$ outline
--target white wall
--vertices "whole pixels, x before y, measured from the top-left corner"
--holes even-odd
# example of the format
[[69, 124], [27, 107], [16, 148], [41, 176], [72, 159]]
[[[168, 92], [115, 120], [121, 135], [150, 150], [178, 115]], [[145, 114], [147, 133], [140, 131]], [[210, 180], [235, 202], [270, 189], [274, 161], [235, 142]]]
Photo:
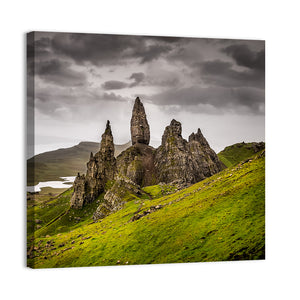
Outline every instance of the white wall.
[[[282, 6], [278, 1], [249, 1], [176, 1], [172, 0], [148, 1], [69, 1], [27, 1], [4, 1], [1, 6], [1, 94], [1, 184], [1, 234], [0, 259], [1, 285], [0, 294], [2, 299], [148, 299], [271, 299], [295, 299], [299, 297], [299, 233], [299, 132], [299, 57], [300, 53], [299, 26], [299, 10], [296, 5], [297, 1], [284, 1]], [[101, 267], [74, 269], [32, 270], [25, 268], [25, 203], [24, 199], [25, 169], [24, 139], [25, 133], [24, 103], [25, 79], [25, 32], [33, 30], [64, 31], [99, 33], [118, 33], [230, 38], [266, 39], [267, 77], [266, 98], [267, 102], [266, 127], [267, 162], [267, 254], [266, 261], [236, 262], [114, 267]]]

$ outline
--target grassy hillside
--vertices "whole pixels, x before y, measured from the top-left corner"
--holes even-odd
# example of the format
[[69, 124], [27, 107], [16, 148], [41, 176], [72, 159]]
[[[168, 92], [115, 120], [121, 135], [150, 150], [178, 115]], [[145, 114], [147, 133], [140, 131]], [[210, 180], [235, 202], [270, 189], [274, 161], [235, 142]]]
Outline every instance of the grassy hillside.
[[[60, 196], [49, 201], [46, 208], [42, 203], [33, 208], [37, 215], [31, 215], [30, 219], [42, 218], [41, 228], [35, 234], [34, 245], [28, 244], [28, 265], [37, 268], [131, 264], [143, 264], [254, 259], [264, 259], [265, 231], [265, 168], [264, 155], [256, 154], [256, 158], [227, 169], [207, 179], [175, 193], [171, 187], [157, 185], [145, 188], [145, 192], [149, 193], [149, 198], [145, 197], [128, 202], [123, 209], [96, 223], [92, 222], [90, 215], [94, 208], [90, 207], [73, 213], [68, 207], [68, 203], [72, 190], [69, 190]], [[73, 214], [82, 214], [82, 219], [75, 218]], [[102, 202], [100, 197], [97, 202]]]
[[226, 167], [230, 167], [252, 156], [256, 153], [260, 151], [265, 148], [265, 143], [263, 142], [258, 143], [254, 142], [250, 143], [246, 143], [242, 142], [243, 143], [238, 143], [227, 147], [222, 151], [218, 154], [219, 159], [224, 163]]
[[[91, 142], [82, 142], [70, 148], [65, 148], [39, 154], [35, 156], [27, 161], [27, 185], [31, 186], [32, 185], [38, 184], [38, 182], [43, 181], [60, 180], [59, 177], [68, 176], [75, 176], [78, 172], [82, 173], [86, 173], [86, 163], [88, 162], [91, 152], [95, 153], [99, 151], [99, 143]], [[115, 156], [117, 156], [124, 150], [128, 148], [132, 144], [129, 142], [122, 145], [115, 145]]]

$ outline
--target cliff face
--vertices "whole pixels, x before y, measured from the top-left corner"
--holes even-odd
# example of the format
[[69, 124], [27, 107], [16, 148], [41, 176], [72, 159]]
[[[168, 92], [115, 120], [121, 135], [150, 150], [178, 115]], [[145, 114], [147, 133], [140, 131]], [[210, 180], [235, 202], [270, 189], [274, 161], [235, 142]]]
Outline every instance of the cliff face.
[[[161, 182], [166, 183], [172, 183], [183, 187], [184, 186], [195, 183], [222, 170], [223, 166], [216, 154], [211, 148], [199, 129], [196, 133], [192, 133], [187, 141], [181, 136], [182, 130], [181, 123], [175, 120], [171, 121], [170, 125], [166, 127], [162, 139], [162, 144], [157, 150], [148, 145], [150, 140], [150, 130], [143, 104], [137, 97], [133, 109], [131, 123], [131, 134], [132, 146], [121, 153], [115, 159], [114, 154], [113, 136], [108, 120], [106, 128], [101, 141], [100, 150], [94, 155], [92, 153], [90, 159], [87, 165], [88, 169], [86, 175], [78, 175], [74, 183], [74, 193], [71, 200], [71, 206], [75, 208], [81, 208], [87, 203], [94, 201], [101, 193], [105, 191], [104, 200], [100, 205], [94, 215], [94, 220], [104, 217], [110, 213], [119, 209], [124, 205], [124, 202], [134, 198], [134, 195], [138, 195], [142, 193], [141, 187], [157, 184]], [[110, 188], [106, 190], [106, 182], [111, 181]]]

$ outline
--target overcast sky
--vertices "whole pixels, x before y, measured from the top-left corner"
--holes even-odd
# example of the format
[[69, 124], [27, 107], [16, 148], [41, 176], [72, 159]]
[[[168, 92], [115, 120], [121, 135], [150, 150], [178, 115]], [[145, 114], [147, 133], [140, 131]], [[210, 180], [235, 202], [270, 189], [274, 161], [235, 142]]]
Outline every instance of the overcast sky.
[[35, 154], [77, 144], [81, 141], [94, 141], [99, 142], [105, 126], [106, 120], [110, 119], [115, 144], [127, 143], [130, 139], [130, 121], [134, 98], [138, 95], [144, 104], [150, 128], [151, 145], [157, 147], [160, 143], [164, 129], [173, 118], [181, 122], [183, 129], [183, 137], [187, 139], [190, 134], [200, 128], [213, 149], [218, 152], [228, 145], [239, 142], [264, 141], [265, 127], [265, 41], [212, 39], [91, 34], [35, 32], [34, 41], [28, 48], [28, 74], [34, 81], [34, 90], [29, 92], [29, 98], [34, 98], [35, 132]]

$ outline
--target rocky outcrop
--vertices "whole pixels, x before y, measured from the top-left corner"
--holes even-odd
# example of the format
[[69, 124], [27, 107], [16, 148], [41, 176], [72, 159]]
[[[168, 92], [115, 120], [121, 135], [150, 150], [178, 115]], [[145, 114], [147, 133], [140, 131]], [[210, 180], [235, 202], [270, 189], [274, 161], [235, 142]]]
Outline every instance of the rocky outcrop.
[[100, 145], [100, 149], [95, 155], [95, 156], [91, 153], [89, 162], [87, 164], [87, 171], [86, 176], [82, 175], [83, 176], [78, 175], [74, 182], [74, 192], [71, 199], [71, 207], [76, 208], [81, 208], [85, 203], [89, 203], [95, 200], [105, 189], [105, 185], [108, 180], [113, 180], [114, 178], [116, 166], [116, 160], [114, 156], [114, 147], [113, 138], [109, 121], [107, 121], [105, 132], [103, 133]]
[[264, 149], [265, 149], [265, 143], [263, 142], [258, 142], [260, 143], [254, 142], [252, 144], [252, 148], [254, 152], [255, 153], [256, 153]]
[[131, 135], [132, 145], [135, 145], [136, 143], [140, 143], [148, 145], [150, 140], [150, 130], [148, 122], [147, 122], [145, 110], [143, 105], [139, 98], [140, 97], [137, 97], [134, 104], [131, 121]]
[[156, 184], [157, 181], [155, 177], [154, 164], [154, 158], [155, 150], [153, 147], [143, 144], [137, 143], [132, 146], [123, 152], [118, 156], [116, 164], [117, 166], [118, 174], [128, 178], [135, 183], [141, 186], [147, 186], [151, 185]]
[[76, 178], [75, 177], [74, 186], [74, 192], [71, 199], [71, 207], [77, 208], [81, 208], [84, 204], [85, 196], [86, 192], [85, 187], [85, 175], [80, 175], [80, 173], [79, 172]]
[[194, 182], [196, 182], [211, 176], [221, 171], [225, 167], [219, 159], [217, 155], [210, 147], [207, 141], [203, 135], [200, 129], [198, 129], [197, 133], [192, 133], [189, 137], [189, 142], [188, 144], [190, 153], [192, 158], [192, 162], [195, 180]]
[[167, 183], [174, 182], [184, 185], [195, 183], [208, 177], [222, 170], [223, 167], [216, 154], [211, 148], [199, 129], [196, 134], [192, 133], [189, 138], [189, 143], [181, 135], [182, 130], [181, 123], [173, 119], [170, 124], [165, 130], [162, 139], [162, 145], [157, 150], [155, 156], [155, 169], [157, 173], [156, 176], [159, 181]]
[[112, 187], [108, 190], [104, 196], [104, 202], [99, 205], [96, 211], [93, 216], [93, 219], [96, 220], [101, 219], [113, 212], [118, 210], [123, 207], [123, 206], [127, 201], [135, 199], [139, 194], [140, 196], [142, 192], [139, 185], [135, 184], [134, 182], [127, 178], [120, 175], [118, 175]]
[[150, 131], [145, 112], [144, 107], [139, 98], [136, 98], [132, 112], [131, 129], [132, 146], [123, 151], [115, 159], [114, 152], [113, 136], [111, 130], [109, 120], [107, 123], [106, 128], [101, 140], [100, 150], [94, 155], [91, 153], [90, 159], [87, 165], [87, 171], [86, 175], [78, 175], [74, 183], [74, 192], [71, 201], [71, 206], [75, 208], [81, 208], [87, 203], [94, 201], [101, 193], [105, 192], [104, 199], [97, 209], [93, 216], [94, 220], [100, 219], [121, 208], [125, 202], [136, 198], [143, 193], [142, 187], [161, 183], [176, 184], [177, 187], [183, 187], [195, 183], [208, 177], [222, 170], [223, 167], [216, 154], [211, 148], [199, 129], [196, 133], [192, 133], [187, 142], [182, 136], [182, 130], [181, 123], [173, 119], [168, 127], [166, 127], [162, 138], [162, 144], [157, 150], [148, 145], [150, 140]]
[[193, 175], [188, 167], [190, 163], [189, 162], [190, 157], [188, 152], [188, 148], [187, 141], [183, 138], [181, 134], [182, 132], [181, 123], [173, 119], [170, 124], [170, 125], [166, 127], [162, 138], [162, 144], [157, 150], [155, 154], [155, 163], [156, 176], [159, 182], [169, 183], [174, 181], [193, 182]]

